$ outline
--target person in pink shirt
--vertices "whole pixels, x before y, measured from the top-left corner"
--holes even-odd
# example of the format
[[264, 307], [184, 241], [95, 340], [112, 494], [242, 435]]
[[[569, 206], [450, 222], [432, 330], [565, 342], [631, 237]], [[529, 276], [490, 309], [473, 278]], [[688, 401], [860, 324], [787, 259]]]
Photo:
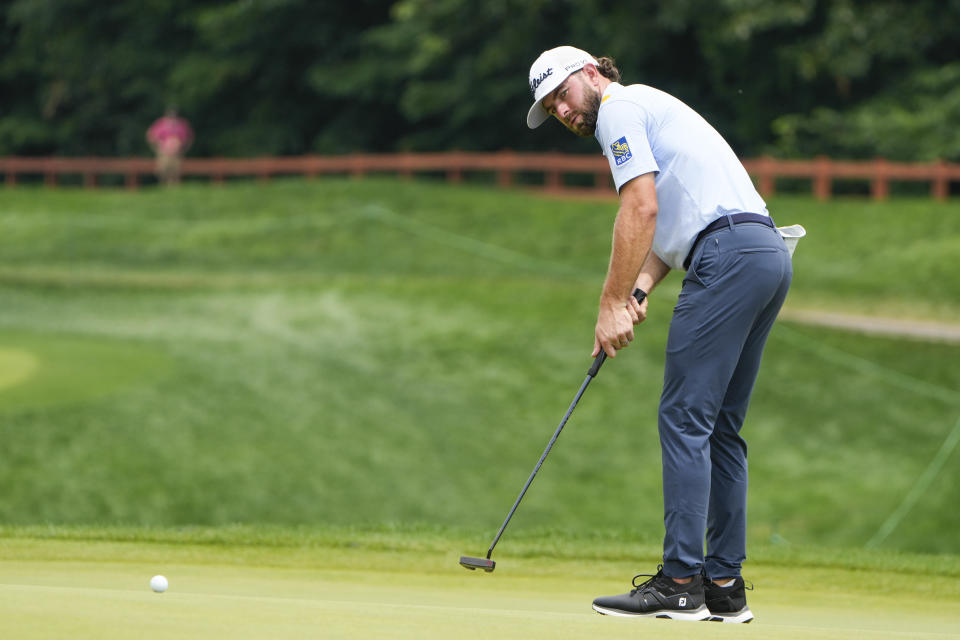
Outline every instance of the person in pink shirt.
[[176, 109], [168, 108], [163, 117], [156, 120], [149, 128], [146, 135], [147, 140], [156, 155], [156, 172], [161, 183], [166, 185], [179, 184], [183, 156], [192, 143], [194, 135], [189, 123], [185, 119], [178, 117]]

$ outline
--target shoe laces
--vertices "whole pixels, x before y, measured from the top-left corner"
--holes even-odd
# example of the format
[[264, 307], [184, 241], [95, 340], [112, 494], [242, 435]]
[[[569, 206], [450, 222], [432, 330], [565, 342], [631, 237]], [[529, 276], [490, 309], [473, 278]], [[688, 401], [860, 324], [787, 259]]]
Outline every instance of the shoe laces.
[[[659, 578], [663, 576], [663, 564], [657, 566], [657, 574], [639, 574], [633, 577], [632, 584], [634, 588], [631, 592], [631, 595], [635, 595], [637, 592], [641, 592], [653, 586], [653, 583]], [[646, 579], [638, 584], [638, 579], [642, 578], [648, 578]]]

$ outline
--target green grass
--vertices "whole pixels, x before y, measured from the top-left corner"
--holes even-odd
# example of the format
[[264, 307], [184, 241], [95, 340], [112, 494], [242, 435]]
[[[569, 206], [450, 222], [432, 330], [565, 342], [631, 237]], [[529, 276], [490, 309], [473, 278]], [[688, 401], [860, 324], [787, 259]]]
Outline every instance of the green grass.
[[960, 205], [956, 200], [941, 203], [930, 199], [897, 199], [881, 204], [864, 199], [838, 200], [816, 205], [805, 199], [785, 198], [772, 201], [769, 207], [778, 224], [804, 224], [808, 236], [801, 240], [795, 259], [798, 274], [790, 295], [805, 307], [854, 311], [882, 316], [926, 319], [956, 322], [960, 314], [960, 281], [954, 268], [960, 261]]
[[[460, 533], [432, 528], [381, 529], [377, 530], [253, 527], [204, 529], [20, 528], [0, 530], [0, 633], [23, 639], [128, 637], [175, 638], [293, 638], [321, 636], [325, 638], [616, 638], [639, 633], [684, 638], [762, 638], [769, 640], [820, 638], [955, 638], [960, 618], [960, 565], [955, 557], [884, 553], [824, 554], [822, 549], [760, 548], [749, 575], [756, 588], [748, 595], [757, 620], [745, 626], [609, 618], [594, 614], [588, 606], [595, 596], [626, 591], [631, 569], [646, 570], [656, 558], [657, 548], [589, 537], [522, 536], [500, 555], [493, 575], [463, 571], [456, 558], [471, 542]], [[148, 590], [149, 577], [159, 572], [169, 577], [170, 591], [157, 595]]]
[[[141, 192], [9, 189], [0, 192], [0, 434], [6, 454], [0, 469], [0, 521], [12, 525], [228, 526], [236, 523], [370, 528], [390, 523], [461, 528], [486, 542], [499, 524], [589, 367], [595, 302], [606, 265], [614, 203], [557, 201], [523, 193], [384, 180], [328, 180]], [[865, 545], [909, 495], [960, 417], [960, 348], [779, 323], [774, 329], [744, 434], [751, 446], [750, 542], [755, 546], [856, 548]], [[507, 534], [511, 540], [549, 528], [578, 539], [593, 533], [655, 548], [662, 534], [656, 418], [666, 325], [680, 281], [676, 273], [652, 297], [650, 318], [629, 350], [608, 364], [581, 403]], [[779, 224], [803, 223], [809, 234], [797, 248], [791, 306], [944, 320], [959, 317], [960, 279], [956, 272], [960, 206], [919, 200], [819, 203], [788, 197], [770, 203]], [[880, 547], [926, 553], [960, 553], [959, 516], [956, 450]]]

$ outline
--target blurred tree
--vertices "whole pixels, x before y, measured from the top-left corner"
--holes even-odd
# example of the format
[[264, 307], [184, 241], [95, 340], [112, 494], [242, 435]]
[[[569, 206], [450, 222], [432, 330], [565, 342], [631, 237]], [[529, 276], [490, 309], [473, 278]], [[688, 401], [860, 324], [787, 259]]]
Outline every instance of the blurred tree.
[[540, 19], [554, 25], [568, 20], [558, 3], [541, 0], [492, 0], [478, 4], [458, 0], [402, 0], [393, 5], [391, 21], [362, 35], [354, 55], [339, 65], [313, 69], [310, 80], [343, 98], [352, 97], [381, 104], [387, 117], [397, 126], [392, 139], [370, 141], [374, 147], [412, 149], [437, 148], [492, 149], [515, 145], [527, 99], [525, 77], [531, 61], [530, 38]]
[[836, 0], [827, 4], [820, 27], [785, 50], [791, 61], [798, 90], [816, 88], [817, 102], [803, 104], [803, 110], [791, 103], [784, 104], [784, 115], [771, 119], [774, 144], [769, 147], [780, 155], [808, 156], [821, 153], [845, 157], [885, 156], [892, 159], [920, 161], [939, 157], [960, 161], [960, 33], [960, 0]]
[[616, 59], [626, 81], [655, 85], [683, 99], [715, 125], [742, 156], [771, 151], [781, 155], [887, 156], [895, 159], [960, 158], [957, 136], [960, 114], [956, 64], [960, 57], [960, 0], [676, 0], [672, 2], [600, 0], [353, 0], [150, 0], [103, 3], [92, 0], [0, 1], [0, 154], [146, 154], [143, 130], [167, 105], [175, 104], [197, 129], [196, 155], [249, 155], [445, 149], [551, 149], [596, 152], [595, 146], [551, 128], [528, 132], [523, 119], [530, 101], [525, 73], [540, 51], [566, 42]]
[[177, 106], [198, 132], [193, 152], [202, 155], [294, 154], [310, 151], [313, 139], [328, 129], [335, 105], [327, 105], [306, 80], [307, 69], [318, 64], [336, 65], [348, 44], [359, 38], [362, 31], [388, 18], [390, 0], [356, 0], [348, 4], [331, 0], [151, 0], [105, 3], [94, 0], [18, 0], [4, 6], [0, 20], [0, 88], [5, 96], [0, 111], [0, 154], [137, 155], [149, 151], [144, 138], [146, 127], [170, 105]]
[[[347, 3], [334, 0], [235, 0], [231, 2], [207, 2], [210, 6], [191, 12], [191, 24], [195, 36], [190, 51], [179, 58], [169, 72], [169, 87], [182, 98], [184, 111], [194, 114], [200, 140], [207, 131], [204, 152], [228, 155], [270, 154], [299, 154], [314, 151], [344, 151], [364, 148], [366, 131], [391, 132], [394, 122], [384, 121], [382, 109], [375, 109], [369, 102], [337, 94], [339, 70], [367, 29], [389, 20], [390, 0], [357, 0]], [[331, 70], [330, 86], [310, 80], [317, 70]], [[318, 150], [314, 140], [330, 135], [337, 143]]]
[[807, 156], [822, 154], [844, 157], [868, 158], [877, 156], [907, 161], [929, 161], [941, 158], [960, 161], [960, 61], [937, 68], [916, 70], [876, 95], [848, 109], [817, 107], [809, 113], [782, 116], [773, 122], [779, 155]]
[[50, 0], [46, 2], [17, 1], [7, 4], [4, 13], [0, 76], [4, 97], [0, 121], [0, 153], [47, 154], [141, 154], [146, 151], [145, 128], [165, 107], [165, 75], [170, 55], [188, 45], [190, 33], [180, 17], [192, 4], [187, 0], [101, 3], [90, 0]]

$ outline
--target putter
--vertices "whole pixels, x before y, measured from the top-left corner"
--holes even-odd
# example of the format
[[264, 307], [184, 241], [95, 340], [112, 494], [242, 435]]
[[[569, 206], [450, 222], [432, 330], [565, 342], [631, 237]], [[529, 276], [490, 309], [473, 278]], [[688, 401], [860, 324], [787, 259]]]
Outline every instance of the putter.
[[[460, 565], [469, 570], [475, 570], [480, 569], [488, 573], [493, 572], [497, 563], [491, 559], [492, 553], [526, 493], [573, 411], [592, 379], [596, 377], [607, 356], [602, 348], [590, 368], [584, 381], [529, 477], [490, 546], [485, 558], [465, 556], [460, 557]], [[633, 294], [637, 302], [642, 302], [646, 295], [642, 290], [636, 289]]]

